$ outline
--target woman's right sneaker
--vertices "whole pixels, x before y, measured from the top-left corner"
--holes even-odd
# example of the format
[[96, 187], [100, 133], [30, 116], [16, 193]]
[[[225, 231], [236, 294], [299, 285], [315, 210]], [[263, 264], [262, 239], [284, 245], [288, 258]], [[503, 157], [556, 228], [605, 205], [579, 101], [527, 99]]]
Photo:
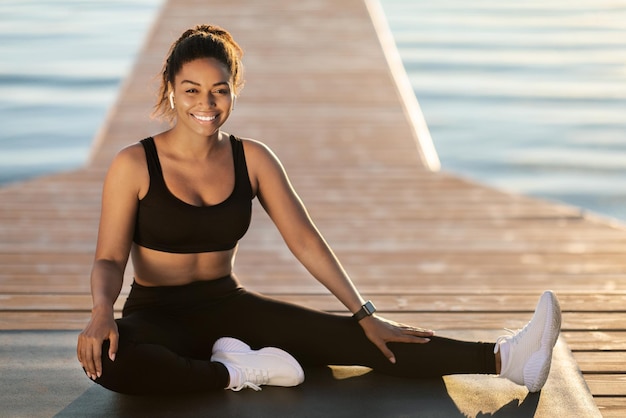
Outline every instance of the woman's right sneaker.
[[250, 346], [239, 340], [229, 337], [224, 337], [217, 340], [213, 347], [211, 361], [223, 363], [228, 370], [230, 379], [227, 389], [238, 391], [244, 388], [251, 388], [257, 391], [261, 390], [261, 385], [266, 385], [290, 387], [301, 384], [304, 380], [304, 371], [295, 358], [283, 350], [273, 347], [268, 347], [253, 351]]
[[501, 352], [501, 369], [500, 376], [508, 379], [518, 384], [526, 386], [530, 392], [538, 392], [545, 385], [551, 366], [552, 352], [560, 332], [561, 322], [561, 312], [559, 303], [555, 294], [551, 291], [546, 291], [541, 296], [531, 321], [522, 329], [512, 335], [499, 337], [496, 343], [494, 353]]

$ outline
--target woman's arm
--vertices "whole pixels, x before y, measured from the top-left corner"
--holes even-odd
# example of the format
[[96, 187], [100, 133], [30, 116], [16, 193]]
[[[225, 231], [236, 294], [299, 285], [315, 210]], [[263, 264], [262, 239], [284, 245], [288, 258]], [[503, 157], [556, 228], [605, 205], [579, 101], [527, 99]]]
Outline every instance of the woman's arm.
[[102, 196], [102, 208], [95, 257], [91, 274], [91, 288], [93, 303], [91, 319], [78, 338], [77, 351], [78, 359], [90, 378], [100, 377], [102, 372], [101, 351], [103, 340], [110, 340], [109, 358], [114, 361], [118, 343], [118, 332], [114, 317], [113, 306], [122, 288], [124, 271], [128, 260], [134, 227], [135, 216], [142, 177], [147, 175], [142, 167], [141, 152], [141, 145], [134, 145], [121, 151], [113, 161], [105, 179]]
[[[364, 301], [341, 264], [312, 221], [304, 205], [293, 188], [283, 167], [279, 160], [266, 146], [254, 141], [247, 141], [246, 153], [251, 180], [260, 202], [278, 229], [290, 250], [308, 271], [322, 284], [327, 288], [353, 313], [360, 309]], [[394, 341], [405, 342], [428, 342], [428, 337], [432, 335], [432, 331], [407, 326], [388, 321], [374, 315], [358, 321], [370, 339], [385, 355], [390, 361], [395, 362], [394, 354], [386, 347], [386, 342]]]

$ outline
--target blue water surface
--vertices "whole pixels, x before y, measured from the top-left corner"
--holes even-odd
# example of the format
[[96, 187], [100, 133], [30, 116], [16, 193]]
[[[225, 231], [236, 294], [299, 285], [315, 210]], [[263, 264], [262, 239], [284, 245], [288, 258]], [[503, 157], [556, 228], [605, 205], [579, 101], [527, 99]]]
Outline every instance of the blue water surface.
[[564, 202], [607, 216], [626, 220], [626, 1], [602, 0], [479, 0], [470, 2], [459, 0], [418, 1], [410, 0], [380, 0], [433, 138], [443, 169], [509, 191]]
[[120, 83], [128, 72], [148, 30], [158, 11], [161, 1], [145, 0], [4, 0], [0, 2], [0, 111], [0, 184], [48, 173], [74, 168], [84, 164], [93, 140], [117, 94]]

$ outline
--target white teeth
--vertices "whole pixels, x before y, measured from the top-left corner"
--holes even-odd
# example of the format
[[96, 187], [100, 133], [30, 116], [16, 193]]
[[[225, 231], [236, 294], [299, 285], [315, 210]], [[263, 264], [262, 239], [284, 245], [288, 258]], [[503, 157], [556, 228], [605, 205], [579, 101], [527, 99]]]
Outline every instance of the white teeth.
[[215, 115], [211, 116], [204, 116], [194, 115], [195, 118], [201, 121], [203, 121], [208, 122], [213, 120], [217, 118], [216, 117]]

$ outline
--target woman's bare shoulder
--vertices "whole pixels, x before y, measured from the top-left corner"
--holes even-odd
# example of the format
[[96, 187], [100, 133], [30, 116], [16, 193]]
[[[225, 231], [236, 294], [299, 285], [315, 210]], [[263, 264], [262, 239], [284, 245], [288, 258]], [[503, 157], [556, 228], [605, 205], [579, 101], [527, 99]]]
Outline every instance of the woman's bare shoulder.
[[139, 142], [136, 142], [125, 147], [118, 151], [111, 164], [111, 168], [123, 169], [127, 170], [128, 169], [134, 170], [135, 169], [144, 169], [147, 165], [146, 160], [146, 156], [143, 145]]
[[273, 160], [277, 159], [276, 155], [268, 145], [258, 140], [250, 138], [240, 138], [243, 144], [246, 155], [247, 160], [251, 159]]
[[107, 176], [108, 179], [119, 186], [126, 185], [137, 192], [141, 196], [145, 195], [149, 182], [149, 175], [147, 167], [146, 155], [142, 143], [136, 142], [121, 149], [115, 156], [109, 168]]
[[121, 159], [124, 161], [130, 160], [131, 161], [141, 160], [145, 160], [145, 153], [143, 145], [139, 141], [126, 146], [117, 152], [116, 159]]
[[254, 139], [246, 138], [241, 138], [244, 148], [246, 158], [246, 162], [251, 183], [256, 194], [258, 192], [261, 181], [275, 176], [280, 173], [285, 173], [281, 163], [269, 146], [262, 142]]

